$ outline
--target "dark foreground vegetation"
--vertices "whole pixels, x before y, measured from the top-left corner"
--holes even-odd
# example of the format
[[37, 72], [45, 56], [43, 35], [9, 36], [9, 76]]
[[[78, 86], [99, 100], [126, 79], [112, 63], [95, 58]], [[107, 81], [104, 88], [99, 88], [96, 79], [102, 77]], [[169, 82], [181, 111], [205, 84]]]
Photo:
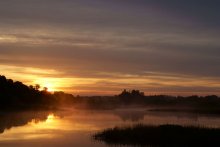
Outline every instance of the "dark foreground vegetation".
[[93, 136], [93, 139], [100, 141], [104, 141], [106, 143], [110, 145], [121, 145], [144, 146], [197, 146], [219, 146], [220, 144], [220, 129], [216, 129], [197, 127], [187, 127], [176, 125], [167, 125], [155, 126], [135, 125], [137, 126], [120, 128], [116, 127], [112, 129], [108, 129], [98, 133]]
[[48, 92], [45, 86], [42, 91], [39, 84], [28, 86], [18, 81], [13, 81], [12, 79], [8, 79], [4, 76], [0, 76], [0, 110], [9, 110], [44, 109], [55, 109], [61, 106], [68, 106], [83, 109], [81, 108], [90, 109], [112, 109], [121, 107], [140, 106], [145, 107], [150, 106], [157, 107], [157, 109], [153, 109], [150, 111], [187, 111], [199, 113], [207, 113], [220, 114], [220, 97], [214, 95], [210, 96], [191, 96], [187, 97], [177, 96], [155, 95], [151, 96], [147, 96], [142, 92], [138, 90], [132, 90], [130, 91], [124, 90], [121, 94], [113, 96], [91, 96], [87, 97], [83, 96], [75, 96], [62, 92]]

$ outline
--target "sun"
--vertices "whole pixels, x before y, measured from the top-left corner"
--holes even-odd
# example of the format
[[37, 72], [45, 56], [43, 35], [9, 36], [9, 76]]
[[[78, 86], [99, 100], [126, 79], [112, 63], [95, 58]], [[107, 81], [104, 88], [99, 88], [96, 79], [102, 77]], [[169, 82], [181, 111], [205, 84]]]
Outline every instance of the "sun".
[[55, 90], [55, 86], [51, 83], [45, 83], [45, 84], [41, 86], [43, 86], [41, 90], [45, 89], [43, 88], [46, 87], [47, 89], [47, 91], [52, 92], [56, 91]]
[[46, 89], [48, 92], [52, 92], [56, 91], [57, 87], [58, 87], [59, 83], [52, 79], [46, 78], [41, 78], [39, 79], [38, 79], [34, 81], [35, 83], [40, 85], [40, 89], [38, 90], [45, 90], [45, 88], [48, 88]]

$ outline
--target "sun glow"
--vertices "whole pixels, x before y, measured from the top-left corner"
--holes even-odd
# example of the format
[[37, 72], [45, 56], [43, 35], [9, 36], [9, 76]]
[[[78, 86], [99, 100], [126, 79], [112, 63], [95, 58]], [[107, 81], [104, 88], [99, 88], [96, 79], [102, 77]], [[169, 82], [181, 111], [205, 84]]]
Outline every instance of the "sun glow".
[[60, 85], [61, 87], [61, 83], [59, 79], [49, 78], [41, 78], [37, 79], [33, 82], [40, 85], [40, 90], [45, 90], [45, 88], [47, 88], [46, 90], [50, 92], [53, 92], [58, 90], [59, 88]]
[[46, 122], [47, 123], [52, 123], [53, 122], [55, 118], [54, 114], [49, 114], [51, 115], [48, 115]]
[[[55, 86], [51, 83], [45, 83], [44, 86], [45, 87], [47, 88], [47, 91], [52, 92], [56, 91], [55, 90]], [[44, 90], [44, 88], [41, 88], [41, 90]]]

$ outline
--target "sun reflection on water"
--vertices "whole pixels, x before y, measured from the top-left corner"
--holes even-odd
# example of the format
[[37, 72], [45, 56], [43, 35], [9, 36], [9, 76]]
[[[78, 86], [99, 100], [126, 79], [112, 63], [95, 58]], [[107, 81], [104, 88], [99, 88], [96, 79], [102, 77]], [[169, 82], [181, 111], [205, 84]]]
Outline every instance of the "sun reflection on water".
[[59, 128], [59, 127], [61, 124], [60, 120], [61, 122], [61, 120], [53, 114], [50, 114], [46, 117], [48, 118], [44, 121], [41, 121], [39, 122], [34, 119], [35, 120], [32, 120], [29, 124], [28, 122], [28, 126], [31, 126], [32, 128], [41, 129], [54, 129]]
[[25, 125], [23, 126], [17, 126], [5, 131], [4, 133], [0, 134], [0, 141], [4, 141], [31, 140], [38, 140], [47, 139], [62, 138], [64, 134], [72, 132], [87, 132], [93, 130], [100, 130], [94, 125], [87, 121], [85, 122], [77, 117], [79, 115], [73, 116], [74, 115], [63, 117], [61, 117], [55, 114], [51, 113], [43, 119], [33, 119]]
[[54, 114], [49, 114], [51, 115], [48, 115], [46, 122], [47, 123], [52, 123], [53, 122], [55, 117]]
[[0, 137], [0, 141], [15, 140], [21, 140], [19, 139], [26, 140], [33, 139], [48, 138], [52, 138], [57, 136], [57, 134], [53, 133], [53, 130], [58, 129], [61, 124], [61, 123], [60, 119], [53, 114], [50, 114], [46, 117], [48, 118], [44, 121], [39, 121], [38, 119], [34, 119], [26, 125], [12, 128], [11, 129], [6, 131], [6, 133], [1, 134]]

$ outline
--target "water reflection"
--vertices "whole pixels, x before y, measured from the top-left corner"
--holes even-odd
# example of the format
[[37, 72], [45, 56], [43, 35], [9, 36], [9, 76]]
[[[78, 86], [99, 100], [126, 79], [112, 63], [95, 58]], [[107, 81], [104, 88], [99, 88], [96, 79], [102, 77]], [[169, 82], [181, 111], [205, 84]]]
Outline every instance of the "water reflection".
[[0, 114], [0, 128], [1, 132], [0, 137], [0, 145], [8, 146], [13, 146], [14, 144], [22, 146], [65, 146], [64, 143], [68, 146], [98, 146], [102, 147], [106, 144], [97, 143], [92, 142], [90, 137], [93, 133], [107, 128], [111, 128], [117, 126], [124, 126], [139, 123], [154, 125], [167, 124], [194, 125], [199, 125], [211, 127], [220, 127], [220, 117], [215, 115], [199, 114], [192, 113], [160, 112], [155, 112], [149, 111], [146, 109], [136, 108], [134, 109], [127, 109], [105, 110], [100, 111], [94, 110], [78, 110], [74, 109], [58, 111], [50, 112], [52, 111], [40, 111], [18, 112], [7, 112]]
[[[133, 123], [143, 122], [146, 123], [154, 123], [150, 121], [153, 120], [157, 123], [170, 123], [174, 122], [178, 120], [185, 120], [190, 123], [195, 122], [199, 123], [204, 120], [209, 122], [209, 124], [214, 126], [219, 125], [211, 121], [216, 120], [220, 120], [220, 118], [218, 115], [198, 114], [194, 113], [174, 112], [157, 112], [149, 111], [146, 109], [142, 109], [127, 109], [105, 110], [101, 111], [95, 110], [74, 110], [76, 109], [57, 111], [36, 111], [14, 112], [5, 112], [0, 113], [0, 132], [1, 134], [10, 129], [14, 127], [19, 127], [27, 125], [41, 129], [43, 128], [54, 129], [60, 129], [60, 126], [63, 126], [62, 129], [69, 130], [69, 129], [80, 130], [85, 130], [88, 128], [91, 130], [99, 130], [103, 123], [108, 128], [108, 122], [125, 124], [126, 122]], [[69, 128], [63, 127], [67, 125]], [[71, 127], [69, 126], [71, 123]]]
[[50, 112], [40, 112], [34, 111], [36, 112], [5, 112], [0, 114], [0, 133], [4, 133], [4, 131], [12, 128], [13, 127], [23, 126], [27, 124], [29, 122], [34, 121], [36, 123], [42, 121], [46, 121], [48, 119], [48, 115], [52, 113]]
[[147, 114], [147, 110], [143, 109], [120, 109], [122, 110], [118, 109], [120, 110], [115, 110], [114, 113], [116, 116], [120, 117], [121, 120], [126, 121], [138, 122], [139, 121], [144, 120], [144, 116]]

